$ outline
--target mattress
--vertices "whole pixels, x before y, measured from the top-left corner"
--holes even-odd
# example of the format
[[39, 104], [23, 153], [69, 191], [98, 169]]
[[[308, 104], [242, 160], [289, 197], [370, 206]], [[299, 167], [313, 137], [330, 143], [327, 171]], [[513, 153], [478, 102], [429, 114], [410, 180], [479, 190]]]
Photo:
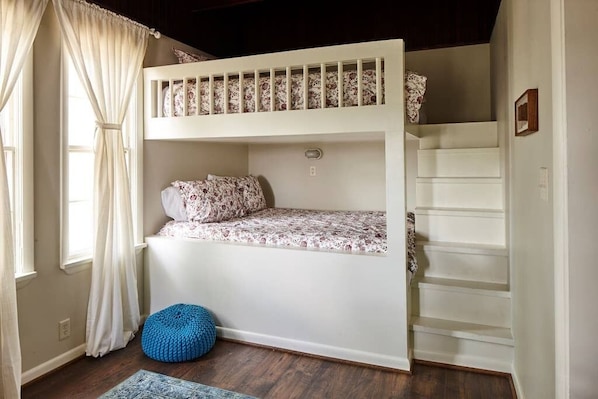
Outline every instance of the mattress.
[[[246, 216], [215, 223], [183, 222], [169, 221], [158, 231], [157, 236], [189, 238], [222, 242], [229, 242], [291, 248], [302, 248], [335, 251], [339, 252], [385, 254], [387, 249], [386, 220], [385, 211], [332, 211], [278, 208], [267, 208]], [[414, 215], [410, 212], [407, 219], [408, 225], [408, 262], [407, 267], [413, 274], [417, 269], [417, 262], [415, 256], [415, 244]]]
[[[301, 73], [291, 75], [290, 104], [287, 104], [287, 80], [285, 75], [274, 76], [274, 89], [271, 91], [271, 80], [269, 76], [259, 77], [259, 112], [270, 112], [271, 93], [274, 93], [274, 110], [278, 111], [303, 109], [306, 100], [308, 109], [321, 109], [321, 72], [308, 73], [308, 94], [305, 100], [303, 82], [305, 76]], [[210, 114], [210, 86], [207, 80], [200, 80], [199, 91], [195, 79], [188, 79], [186, 87], [187, 113], [184, 106], [185, 96], [183, 80], [173, 83], [172, 91], [174, 96], [173, 109], [173, 116], [205, 115]], [[405, 78], [405, 91], [406, 113], [409, 123], [417, 123], [419, 119], [419, 110], [424, 100], [427, 77], [407, 70]], [[358, 73], [353, 70], [343, 71], [343, 107], [358, 106]], [[377, 104], [376, 70], [365, 69], [362, 73], [362, 106]], [[339, 103], [338, 71], [326, 72], [326, 91], [325, 108], [337, 108]], [[242, 88], [244, 103], [243, 112], [256, 112], [255, 77], [244, 77]], [[228, 113], [239, 113], [241, 93], [238, 77], [228, 79]], [[215, 79], [213, 83], [214, 101], [213, 114], [225, 114], [225, 84], [223, 79]], [[163, 116], [171, 116], [171, 91], [167, 86], [163, 91]], [[384, 104], [384, 80], [382, 76], [382, 94], [381, 103]]]

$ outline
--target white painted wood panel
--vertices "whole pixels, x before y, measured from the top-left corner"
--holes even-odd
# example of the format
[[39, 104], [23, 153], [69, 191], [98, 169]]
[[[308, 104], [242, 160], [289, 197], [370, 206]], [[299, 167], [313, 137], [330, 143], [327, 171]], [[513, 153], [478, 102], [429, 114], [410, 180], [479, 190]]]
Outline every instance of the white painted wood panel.
[[452, 287], [425, 285], [413, 288], [414, 293], [413, 314], [424, 317], [435, 318], [502, 327], [511, 327], [510, 295], [506, 296], [501, 292], [488, 291], [481, 294], [479, 290], [472, 291], [467, 289], [460, 290]]
[[422, 246], [418, 246], [417, 256], [418, 262], [418, 275], [426, 277], [435, 277], [508, 284], [509, 280], [508, 263], [506, 255], [497, 255], [478, 253], [450, 252], [439, 250], [426, 250]]
[[492, 210], [441, 209], [437, 208], [416, 208], [416, 232], [418, 240], [431, 241], [441, 241], [480, 244], [505, 245], [505, 233], [504, 212]]
[[442, 178], [436, 177], [423, 178], [421, 177], [416, 179], [416, 199], [418, 207], [470, 208], [485, 209], [502, 209], [502, 191], [503, 183], [502, 178]]
[[468, 123], [430, 124], [420, 125], [418, 129], [418, 136], [420, 137], [419, 146], [420, 149], [480, 148], [490, 148], [498, 146], [497, 128], [496, 122], [470, 122]]
[[464, 149], [440, 149], [418, 150], [418, 177], [500, 177], [499, 148], [466, 148]]

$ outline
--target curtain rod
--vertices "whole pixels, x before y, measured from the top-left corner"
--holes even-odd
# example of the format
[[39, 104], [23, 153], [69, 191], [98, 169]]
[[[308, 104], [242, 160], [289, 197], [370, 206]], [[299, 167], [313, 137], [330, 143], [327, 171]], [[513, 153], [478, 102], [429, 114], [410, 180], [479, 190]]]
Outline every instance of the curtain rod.
[[149, 34], [153, 36], [157, 39], [161, 39], [161, 33], [154, 28], [150, 28], [138, 22], [124, 16], [115, 12], [102, 7], [94, 3], [90, 3], [84, 0], [72, 0], [78, 3], [97, 10], [104, 13], [128, 22], [132, 24], [140, 27], [148, 31]]

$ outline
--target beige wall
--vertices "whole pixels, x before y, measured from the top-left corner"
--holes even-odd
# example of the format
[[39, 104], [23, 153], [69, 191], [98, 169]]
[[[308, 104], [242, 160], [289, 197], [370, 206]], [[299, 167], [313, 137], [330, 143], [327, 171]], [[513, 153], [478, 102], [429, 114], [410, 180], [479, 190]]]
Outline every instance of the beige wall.
[[[514, 378], [520, 393], [524, 398], [553, 398], [555, 393], [554, 271], [553, 212], [553, 200], [551, 194], [546, 202], [541, 199], [538, 188], [540, 167], [548, 167], [550, 177], [553, 173], [552, 142], [553, 138], [552, 107], [551, 30], [550, 2], [541, 2], [530, 0], [503, 0], [491, 43], [494, 77], [496, 113], [503, 142], [509, 150], [508, 166], [510, 202], [508, 208], [510, 228], [510, 257], [513, 300], [513, 330], [515, 342]], [[513, 114], [512, 107], [516, 99], [528, 88], [539, 88], [539, 131], [524, 137], [514, 137]], [[551, 177], [548, 186], [553, 187]]]
[[427, 82], [425, 110], [427, 117], [427, 123], [441, 123], [487, 121], [494, 120], [491, 110], [490, 55], [490, 44], [475, 45], [407, 52], [405, 58], [406, 68], [422, 74], [428, 78]]
[[160, 39], [155, 39], [154, 37], [150, 36], [146, 53], [143, 65], [144, 67], [168, 65], [179, 63], [172, 49], [175, 48], [195, 54], [200, 54], [210, 58], [214, 58], [211, 55], [180, 42], [166, 36], [162, 35]]
[[[22, 369], [26, 371], [83, 344], [85, 340], [85, 322], [90, 279], [90, 269], [69, 275], [60, 270], [60, 33], [53, 9], [50, 5], [45, 13], [34, 44], [34, 231], [35, 240], [34, 249], [36, 277], [17, 291], [19, 326], [22, 355]], [[58, 322], [66, 318], [71, 318], [71, 337], [62, 341], [58, 341]]]
[[[60, 31], [53, 8], [50, 3], [46, 10], [33, 46], [34, 66], [34, 234], [34, 250], [36, 277], [17, 289], [18, 312], [23, 371], [27, 372], [72, 350], [77, 351], [85, 342], [85, 326], [91, 273], [88, 269], [68, 275], [60, 269], [60, 62], [61, 53]], [[200, 150], [194, 151], [194, 144], [184, 143], [170, 143], [157, 150], [149, 143], [146, 155], [146, 164], [159, 166], [149, 166], [145, 175], [148, 210], [152, 212], [149, 225], [155, 227], [163, 219], [160, 202], [156, 203], [155, 190], [181, 171], [188, 173], [194, 169], [199, 174], [215, 171], [243, 174], [247, 171], [247, 146], [222, 146], [214, 145], [202, 146]], [[147, 64], [177, 62], [173, 59], [171, 47], [178, 44], [166, 37], [159, 40], [150, 38], [148, 52], [150, 59]], [[71, 319], [71, 337], [62, 341], [58, 341], [58, 322], [67, 318]], [[138, 262], [137, 268], [140, 299], [143, 298], [142, 263]]]
[[241, 176], [247, 174], [248, 166], [247, 145], [239, 144], [226, 144], [189, 142], [144, 141], [144, 235], [155, 234], [162, 225], [169, 219], [165, 215], [161, 203], [160, 192], [174, 180], [194, 180], [205, 179], [208, 173], [223, 175]]
[[[314, 143], [313, 147], [320, 147], [323, 151], [323, 157], [318, 160], [309, 160], [304, 155], [304, 150], [313, 146], [303, 144], [277, 144], [249, 145], [249, 172], [260, 177], [269, 206], [313, 209], [352, 210], [385, 210], [385, 167], [384, 142], [361, 142], [359, 143]], [[316, 166], [316, 176], [309, 176], [309, 166]]]
[[598, 229], [598, 210], [595, 202], [598, 197], [598, 181], [595, 176], [598, 169], [598, 79], [598, 53], [595, 46], [598, 41], [598, 3], [593, 0], [564, 0], [565, 40], [566, 116], [568, 199], [568, 220], [569, 244], [568, 259], [570, 323], [569, 327], [570, 357], [570, 398], [595, 398], [598, 391], [598, 346], [595, 341], [598, 328], [598, 291], [595, 286], [598, 280], [596, 233]]

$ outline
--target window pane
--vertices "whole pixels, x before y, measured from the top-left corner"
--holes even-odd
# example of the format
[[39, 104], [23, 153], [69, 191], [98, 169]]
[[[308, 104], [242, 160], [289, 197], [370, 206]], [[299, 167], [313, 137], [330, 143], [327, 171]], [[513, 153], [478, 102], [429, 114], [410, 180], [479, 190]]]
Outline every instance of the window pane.
[[94, 154], [90, 152], [69, 152], [69, 201], [92, 201], [94, 170]]
[[9, 103], [5, 106], [5, 110], [0, 113], [0, 127], [3, 144], [4, 147], [10, 147], [14, 146], [14, 129], [10, 122], [11, 122], [9, 118], [10, 114], [9, 110], [11, 101], [9, 99]]
[[14, 214], [15, 206], [14, 196], [15, 172], [14, 168], [15, 166], [14, 152], [13, 151], [5, 150], [4, 152], [6, 168], [7, 170], [8, 186], [10, 202], [11, 210]]
[[94, 135], [95, 131], [95, 116], [87, 98], [83, 98], [69, 97], [68, 122], [68, 140], [70, 146], [93, 146]]
[[93, 236], [92, 232], [93, 220], [93, 210], [91, 201], [69, 202], [69, 255], [84, 254], [89, 254], [92, 250], [92, 240]]

